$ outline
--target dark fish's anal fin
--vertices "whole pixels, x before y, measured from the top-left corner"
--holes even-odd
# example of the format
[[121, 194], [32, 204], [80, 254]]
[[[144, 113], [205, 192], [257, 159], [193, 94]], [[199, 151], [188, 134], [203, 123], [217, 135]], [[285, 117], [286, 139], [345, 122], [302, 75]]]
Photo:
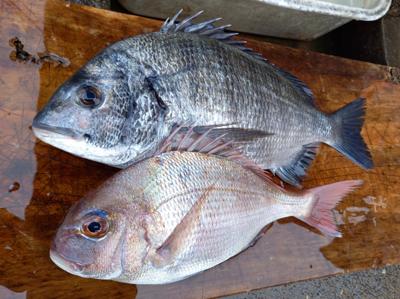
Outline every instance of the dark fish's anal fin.
[[292, 161], [290, 165], [277, 168], [272, 170], [274, 173], [287, 183], [288, 183], [301, 189], [301, 180], [306, 174], [308, 167], [310, 166], [316, 155], [319, 145], [318, 143], [312, 143], [314, 144], [305, 145], [302, 150], [298, 152], [298, 153]]
[[170, 19], [168, 18], [161, 27], [160, 32], [167, 33], [183, 32], [193, 34], [197, 34], [201, 36], [217, 40], [229, 45], [246, 53], [256, 59], [269, 64], [282, 76], [290, 81], [300, 92], [304, 93], [309, 100], [310, 103], [314, 104], [314, 97], [311, 91], [307, 85], [295, 76], [283, 70], [270, 62], [259, 53], [250, 48], [245, 46], [246, 42], [232, 38], [239, 34], [236, 32], [229, 32], [225, 30], [232, 25], [215, 26], [214, 23], [221, 20], [221, 18], [215, 18], [199, 23], [193, 23], [192, 21], [201, 14], [204, 12], [201, 11], [178, 22], [177, 19], [183, 10], [181, 9], [177, 14]]
[[208, 198], [210, 193], [214, 189], [214, 185], [212, 185], [206, 189], [183, 218], [179, 224], [175, 228], [162, 245], [157, 248], [150, 258], [154, 266], [159, 267], [163, 267], [169, 264], [173, 263], [176, 257], [178, 257], [188, 245], [189, 239], [191, 237], [191, 233], [196, 230], [196, 228], [200, 223], [200, 218], [202, 210]]

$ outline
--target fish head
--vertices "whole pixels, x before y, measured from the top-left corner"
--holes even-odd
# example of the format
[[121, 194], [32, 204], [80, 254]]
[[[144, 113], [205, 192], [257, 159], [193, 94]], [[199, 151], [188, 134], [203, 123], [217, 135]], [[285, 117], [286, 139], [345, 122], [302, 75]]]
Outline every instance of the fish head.
[[74, 275], [88, 278], [116, 280], [128, 270], [132, 273], [140, 272], [143, 258], [146, 254], [148, 246], [145, 240], [145, 231], [141, 225], [141, 208], [133, 203], [128, 203], [125, 197], [120, 197], [124, 192], [117, 192], [112, 197], [112, 203], [110, 199], [110, 193], [106, 194], [102, 191], [112, 191], [107, 187], [88, 195], [72, 207], [57, 232], [53, 240], [50, 251], [50, 258], [60, 268]]
[[90, 61], [61, 86], [57, 90], [46, 105], [34, 118], [32, 126], [35, 136], [47, 143], [65, 151], [80, 157], [117, 167], [124, 167], [145, 158], [167, 134], [163, 126], [166, 109], [149, 84], [142, 67], [126, 54], [111, 47], [107, 49]]

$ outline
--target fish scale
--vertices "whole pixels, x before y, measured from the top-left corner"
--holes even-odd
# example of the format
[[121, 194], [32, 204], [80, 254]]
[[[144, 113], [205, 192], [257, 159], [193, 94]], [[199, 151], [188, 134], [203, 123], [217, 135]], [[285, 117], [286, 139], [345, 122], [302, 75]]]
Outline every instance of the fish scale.
[[[160, 49], [160, 61], [154, 60], [155, 67], [162, 75], [158, 82], [161, 91], [160, 95], [181, 107], [177, 113], [183, 121], [192, 122], [196, 119], [196, 123], [204, 125], [226, 124], [235, 123], [244, 128], [258, 128], [274, 134], [273, 140], [268, 139], [256, 141], [254, 145], [249, 145], [246, 150], [252, 154], [248, 155], [265, 168], [271, 168], [274, 164], [280, 165], [289, 161], [281, 161], [280, 156], [289, 157], [299, 150], [299, 145], [311, 143], [322, 138], [318, 134], [318, 130], [321, 126], [320, 118], [324, 118], [323, 114], [308, 105], [304, 111], [299, 109], [298, 93], [292, 85], [276, 84], [283, 79], [276, 74], [265, 71], [265, 63], [258, 61], [239, 51], [234, 51], [228, 46], [210, 47], [207, 57], [201, 50], [211, 43], [206, 39], [192, 35], [178, 33], [174, 35], [165, 36], [166, 44], [159, 40], [165, 37], [159, 34], [154, 34]], [[180, 55], [173, 50], [178, 43], [183, 48], [189, 41], [194, 45], [189, 48], [194, 49], [188, 58], [189, 62], [179, 59]], [[202, 83], [201, 93], [189, 83], [198, 81]], [[294, 115], [285, 118], [285, 122], [276, 122], [276, 115]], [[281, 104], [282, 97], [291, 95], [287, 102], [294, 103], [290, 106]], [[233, 62], [244, 59], [247, 63], [246, 68]], [[241, 88], [241, 81], [250, 82], [245, 89]], [[258, 113], [254, 114], [254, 104], [258, 109]], [[299, 113], [302, 121], [299, 127]], [[174, 73], [176, 69], [182, 70], [178, 73]], [[165, 50], [169, 55], [164, 57]], [[234, 75], [240, 73], [240, 78]], [[180, 88], [180, 84], [187, 84]], [[237, 86], [236, 90], [230, 86]], [[271, 83], [266, 86], [265, 82]], [[157, 53], [157, 49], [152, 49]], [[181, 40], [185, 41], [182, 45]], [[222, 66], [221, 61], [225, 62]]]

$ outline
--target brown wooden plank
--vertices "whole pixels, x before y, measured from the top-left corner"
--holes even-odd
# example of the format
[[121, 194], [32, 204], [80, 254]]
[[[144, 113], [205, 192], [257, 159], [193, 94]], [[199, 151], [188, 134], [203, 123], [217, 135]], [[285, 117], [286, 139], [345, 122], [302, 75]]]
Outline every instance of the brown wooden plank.
[[[23, 292], [30, 298], [132, 298], [136, 293], [139, 298], [194, 298], [219, 296], [299, 280], [396, 263], [400, 262], [399, 156], [400, 152], [399, 120], [400, 93], [398, 70], [366, 63], [351, 61], [255, 41], [248, 42], [272, 61], [297, 75], [311, 86], [317, 98], [317, 103], [325, 112], [333, 111], [361, 95], [368, 98], [367, 120], [363, 133], [370, 146], [376, 166], [374, 170], [367, 172], [360, 169], [328, 147], [323, 146], [305, 182], [305, 186], [314, 186], [339, 180], [361, 178], [365, 180], [363, 188], [348, 197], [338, 208], [342, 215], [344, 238], [332, 240], [324, 237], [291, 219], [276, 222], [265, 236], [253, 247], [236, 257], [210, 270], [182, 282], [163, 286], [138, 286], [84, 279], [67, 274], [52, 264], [48, 257], [49, 243], [59, 223], [71, 204], [114, 173], [114, 169], [71, 156], [38, 141], [32, 136], [30, 125], [33, 117], [59, 85], [99, 50], [112, 42], [128, 36], [157, 30], [160, 21], [71, 5], [54, 0], [0, 0], [0, 174], [0, 286], [0, 298], [20, 298]], [[70, 59], [71, 65], [65, 68], [46, 63], [41, 67], [32, 63], [18, 63], [10, 59], [11, 49], [8, 41], [18, 36], [29, 53], [49, 51]]]

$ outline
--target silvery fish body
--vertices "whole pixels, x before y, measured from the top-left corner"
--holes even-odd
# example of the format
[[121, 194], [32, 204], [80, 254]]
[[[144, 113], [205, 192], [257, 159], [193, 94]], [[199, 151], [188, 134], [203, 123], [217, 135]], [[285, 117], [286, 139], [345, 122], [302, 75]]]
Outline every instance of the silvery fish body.
[[123, 168], [152, 155], [176, 126], [195, 125], [200, 132], [212, 126], [219, 126], [219, 135], [245, 143], [244, 154], [265, 169], [270, 169], [290, 184], [299, 185], [301, 179], [315, 155], [318, 143], [323, 142], [332, 146], [364, 168], [372, 168], [371, 158], [360, 134], [364, 113], [364, 100], [359, 99], [331, 115], [324, 114], [314, 106], [312, 93], [300, 80], [275, 66], [247, 48], [242, 43], [231, 38], [235, 34], [224, 32], [224, 26], [216, 27], [212, 24], [215, 20], [193, 25], [191, 17], [177, 24], [175, 18], [165, 23], [160, 32], [146, 34], [125, 39], [110, 46], [91, 60], [56, 92], [48, 104], [36, 117], [33, 124], [33, 130], [40, 139], [75, 155]]
[[265, 225], [283, 217], [294, 216], [312, 225], [331, 236], [340, 236], [330, 211], [343, 196], [359, 185], [361, 181], [345, 181], [300, 192], [289, 192], [284, 190], [237, 163], [221, 157], [200, 153], [172, 151], [146, 160], [119, 172], [96, 191], [90, 194], [71, 209], [58, 231], [52, 246], [51, 257], [56, 264], [70, 273], [84, 277], [113, 280], [138, 284], [158, 284], [174, 282], [183, 279], [219, 264], [247, 248], [254, 240]]

